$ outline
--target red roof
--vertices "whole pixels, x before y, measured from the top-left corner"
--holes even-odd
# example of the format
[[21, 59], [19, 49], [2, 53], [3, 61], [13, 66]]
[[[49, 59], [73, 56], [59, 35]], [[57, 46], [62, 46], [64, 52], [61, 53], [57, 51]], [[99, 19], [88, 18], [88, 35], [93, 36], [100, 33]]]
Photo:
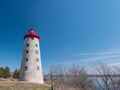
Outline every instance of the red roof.
[[27, 33], [24, 37], [24, 39], [32, 37], [30, 38], [37, 38], [39, 41], [40, 37], [40, 36], [35, 33], [34, 29], [30, 29], [28, 35]]

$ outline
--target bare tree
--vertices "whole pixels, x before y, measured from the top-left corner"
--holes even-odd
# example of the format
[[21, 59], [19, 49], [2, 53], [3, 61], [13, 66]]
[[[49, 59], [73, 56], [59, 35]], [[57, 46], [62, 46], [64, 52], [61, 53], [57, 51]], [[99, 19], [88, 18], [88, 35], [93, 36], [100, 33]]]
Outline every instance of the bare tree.
[[60, 83], [64, 82], [64, 78], [63, 78], [65, 74], [65, 69], [60, 66], [58, 67], [54, 67], [52, 66], [49, 71], [48, 76], [50, 80], [50, 83], [54, 84], [55, 83]]
[[68, 76], [69, 74], [68, 81], [69, 82], [67, 82], [70, 87], [75, 88], [77, 89], [75, 90], [79, 89], [78, 90], [82, 89], [80, 90], [93, 90], [93, 86], [92, 88], [93, 84], [93, 83], [92, 79], [90, 79], [85, 68], [83, 66], [82, 68], [78, 66], [72, 66], [68, 71]]
[[[116, 90], [116, 82], [115, 75], [116, 77], [115, 72], [113, 68], [106, 65], [100, 63], [96, 68], [97, 74], [98, 72], [98, 77], [95, 78], [97, 78], [96, 81], [99, 85], [100, 87], [100, 84], [103, 84], [102, 87], [103, 85], [106, 89], [107, 90]], [[101, 80], [101, 83], [100, 82]]]
[[50, 81], [51, 83], [54, 82], [55, 78], [54, 79], [55, 72], [54, 67], [51, 67], [48, 74], [49, 74]]
[[54, 67], [50, 68], [50, 71], [48, 75], [50, 75], [52, 82], [57, 88], [57, 90], [96, 90], [94, 89], [93, 88], [93, 82], [91, 78], [90, 79], [88, 75], [87, 74], [87, 70], [86, 72], [85, 68], [82, 68], [78, 66], [73, 66], [68, 69], [61, 67]]

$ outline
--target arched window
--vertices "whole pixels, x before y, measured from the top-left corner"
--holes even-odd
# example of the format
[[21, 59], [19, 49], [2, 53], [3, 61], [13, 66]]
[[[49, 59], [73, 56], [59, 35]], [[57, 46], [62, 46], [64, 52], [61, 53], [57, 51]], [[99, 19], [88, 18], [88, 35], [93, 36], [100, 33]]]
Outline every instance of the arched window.
[[35, 44], [36, 47], [38, 47], [38, 44]]
[[28, 47], [29, 47], [29, 44], [25, 45]]
[[39, 58], [36, 58], [36, 61], [39, 62]]
[[38, 54], [38, 50], [36, 50], [37, 55]]
[[27, 55], [29, 52], [27, 49], [26, 51]]
[[28, 62], [28, 58], [26, 58], [26, 62]]
[[38, 71], [40, 69], [38, 65], [37, 68]]
[[28, 67], [26, 65], [24, 69], [27, 70], [28, 70]]

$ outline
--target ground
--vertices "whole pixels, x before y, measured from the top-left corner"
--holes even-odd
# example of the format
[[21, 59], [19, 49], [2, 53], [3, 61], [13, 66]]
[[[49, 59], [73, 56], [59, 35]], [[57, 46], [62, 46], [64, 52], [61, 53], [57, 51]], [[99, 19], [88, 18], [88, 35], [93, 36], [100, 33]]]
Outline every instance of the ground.
[[40, 85], [41, 84], [29, 83], [16, 81], [0, 81], [0, 90], [52, 90], [50, 89], [51, 87], [51, 86], [46, 84]]

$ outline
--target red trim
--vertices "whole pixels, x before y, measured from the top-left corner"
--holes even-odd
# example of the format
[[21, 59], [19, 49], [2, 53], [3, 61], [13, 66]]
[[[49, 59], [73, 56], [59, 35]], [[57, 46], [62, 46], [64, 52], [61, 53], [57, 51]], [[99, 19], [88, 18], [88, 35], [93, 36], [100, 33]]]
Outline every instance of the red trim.
[[31, 38], [34, 37], [32, 38], [37, 38], [39, 41], [40, 37], [40, 36], [36, 34], [34, 30], [33, 29], [28, 31], [30, 32], [24, 36], [24, 39], [31, 37]]

